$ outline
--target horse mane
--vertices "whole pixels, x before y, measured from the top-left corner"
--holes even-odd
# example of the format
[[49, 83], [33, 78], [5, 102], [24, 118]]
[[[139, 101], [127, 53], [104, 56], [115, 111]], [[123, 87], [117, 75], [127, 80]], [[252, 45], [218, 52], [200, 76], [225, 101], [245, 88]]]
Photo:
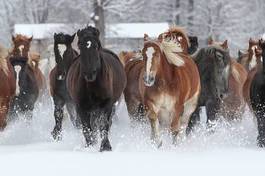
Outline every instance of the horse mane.
[[27, 63], [33, 68], [37, 68], [39, 64], [40, 60], [40, 54], [35, 52], [29, 52], [28, 60]]
[[[169, 63], [170, 63], [177, 66], [183, 66], [185, 63], [182, 57], [176, 53], [182, 53], [183, 51], [187, 52], [188, 48], [190, 45], [189, 39], [184, 29], [179, 27], [170, 27], [168, 31], [163, 33], [159, 35], [158, 39], [161, 44], [161, 48], [165, 55]], [[183, 44], [185, 45], [183, 49], [178, 38], [178, 36], [182, 36], [182, 37], [184, 40]]]

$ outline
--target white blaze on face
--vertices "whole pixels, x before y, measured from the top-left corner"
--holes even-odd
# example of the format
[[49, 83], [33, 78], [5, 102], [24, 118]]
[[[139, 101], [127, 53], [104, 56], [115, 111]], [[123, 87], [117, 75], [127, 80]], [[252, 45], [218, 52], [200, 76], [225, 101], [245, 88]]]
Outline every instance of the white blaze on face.
[[257, 47], [258, 46], [254, 46], [251, 48], [253, 52], [253, 55], [249, 64], [249, 70], [253, 69], [257, 64], [257, 59], [256, 55], [255, 50]]
[[59, 52], [61, 57], [63, 58], [63, 55], [66, 50], [66, 48], [65, 44], [58, 44], [58, 46]]
[[19, 75], [21, 70], [21, 66], [18, 65], [14, 66], [14, 67], [16, 74], [16, 91], [15, 92], [17, 97], [20, 93], [19, 79]]
[[152, 64], [153, 55], [155, 51], [153, 47], [148, 47], [146, 52], [147, 58], [146, 68], [146, 72], [147, 76], [149, 76], [151, 72], [151, 68]]
[[20, 45], [18, 48], [20, 52], [21, 57], [22, 56], [24, 47], [24, 45]]
[[87, 41], [87, 48], [90, 48], [91, 46], [91, 41]]

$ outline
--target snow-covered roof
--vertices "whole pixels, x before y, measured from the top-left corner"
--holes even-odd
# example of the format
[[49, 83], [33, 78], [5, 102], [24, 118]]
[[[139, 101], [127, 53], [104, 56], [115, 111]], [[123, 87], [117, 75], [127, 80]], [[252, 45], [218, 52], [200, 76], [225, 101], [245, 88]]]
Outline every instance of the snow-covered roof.
[[143, 38], [144, 34], [145, 33], [146, 33], [151, 37], [153, 38], [158, 36], [160, 33], [164, 32], [169, 29], [169, 24], [167, 23], [119, 23], [117, 24], [112, 24], [107, 26], [106, 35], [107, 38]]
[[[161, 33], [167, 30], [169, 26], [168, 23], [118, 23], [116, 24], [110, 24], [106, 26], [106, 38], [143, 38], [144, 33], [146, 33], [151, 37], [156, 37]], [[72, 29], [76, 28], [77, 25], [74, 26], [70, 24], [65, 24], [59, 23], [57, 24], [15, 24], [14, 28], [15, 34], [21, 34], [29, 36], [33, 36], [34, 39], [41, 39], [52, 38], [54, 32], [66, 32], [67, 29]]]
[[15, 34], [21, 34], [29, 36], [33, 36], [34, 39], [39, 39], [52, 38], [54, 32], [59, 32], [63, 31], [66, 27], [66, 24], [62, 24], [58, 23], [60, 24], [15, 24], [14, 29]]

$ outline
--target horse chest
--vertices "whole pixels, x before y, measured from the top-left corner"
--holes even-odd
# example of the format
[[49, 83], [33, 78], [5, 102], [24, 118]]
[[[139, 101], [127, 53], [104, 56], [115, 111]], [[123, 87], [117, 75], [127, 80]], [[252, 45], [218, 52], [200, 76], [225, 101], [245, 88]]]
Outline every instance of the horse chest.
[[155, 109], [153, 109], [157, 112], [161, 111], [160, 110], [164, 111], [168, 111], [171, 112], [174, 108], [176, 102], [176, 98], [174, 96], [167, 94], [164, 93], [162, 94], [161, 95], [156, 97], [154, 101], [154, 105]]

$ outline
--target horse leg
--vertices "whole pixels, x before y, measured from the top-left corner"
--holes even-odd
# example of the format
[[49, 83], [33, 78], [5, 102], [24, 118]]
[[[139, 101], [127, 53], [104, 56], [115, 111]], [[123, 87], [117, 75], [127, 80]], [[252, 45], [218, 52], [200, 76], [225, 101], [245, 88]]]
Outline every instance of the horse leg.
[[100, 126], [100, 134], [102, 139], [100, 148], [100, 152], [105, 151], [111, 151], [112, 149], [108, 136], [109, 134], [110, 127], [112, 123], [112, 117], [113, 113], [112, 111], [112, 107], [108, 108], [106, 108], [105, 112], [104, 112], [102, 121], [101, 122], [102, 124]]
[[55, 141], [56, 140], [60, 140], [61, 138], [62, 123], [63, 117], [63, 107], [65, 104], [65, 103], [62, 99], [58, 98], [55, 97], [54, 99], [54, 103], [55, 107], [54, 110], [55, 126], [52, 132], [51, 133]]
[[219, 103], [212, 100], [208, 100], [210, 101], [206, 102], [206, 108], [207, 120], [207, 124], [209, 128], [211, 128], [213, 124], [217, 119], [217, 113], [219, 109]]
[[258, 135], [257, 140], [259, 148], [260, 147], [265, 147], [265, 114], [264, 107], [259, 107], [261, 108], [257, 108], [255, 115], [256, 113], [256, 115], [258, 127]]
[[200, 120], [200, 115], [201, 107], [197, 106], [197, 107], [193, 113], [191, 115], [186, 131], [186, 134], [189, 135], [191, 133], [195, 126], [199, 124]]
[[157, 115], [158, 114], [153, 111], [155, 110], [149, 109], [148, 113], [147, 114], [148, 117], [151, 125], [151, 141], [159, 147], [162, 145], [162, 141], [160, 135], [160, 128], [159, 130], [160, 126], [159, 121]]
[[70, 103], [66, 103], [66, 108], [70, 117], [70, 119], [74, 127], [78, 128], [76, 129], [81, 129], [81, 121], [79, 117], [77, 115], [74, 104]]
[[2, 102], [0, 97], [0, 131], [1, 131], [5, 128], [7, 124], [6, 120], [8, 111], [8, 103], [7, 103], [3, 101]]
[[94, 145], [96, 142], [96, 138], [95, 133], [93, 128], [92, 130], [91, 123], [92, 119], [94, 115], [91, 111], [90, 113], [87, 112], [79, 106], [77, 106], [76, 111], [77, 109], [77, 114], [80, 118], [82, 125], [82, 130], [84, 137], [86, 141], [86, 146], [89, 147], [92, 145]]

